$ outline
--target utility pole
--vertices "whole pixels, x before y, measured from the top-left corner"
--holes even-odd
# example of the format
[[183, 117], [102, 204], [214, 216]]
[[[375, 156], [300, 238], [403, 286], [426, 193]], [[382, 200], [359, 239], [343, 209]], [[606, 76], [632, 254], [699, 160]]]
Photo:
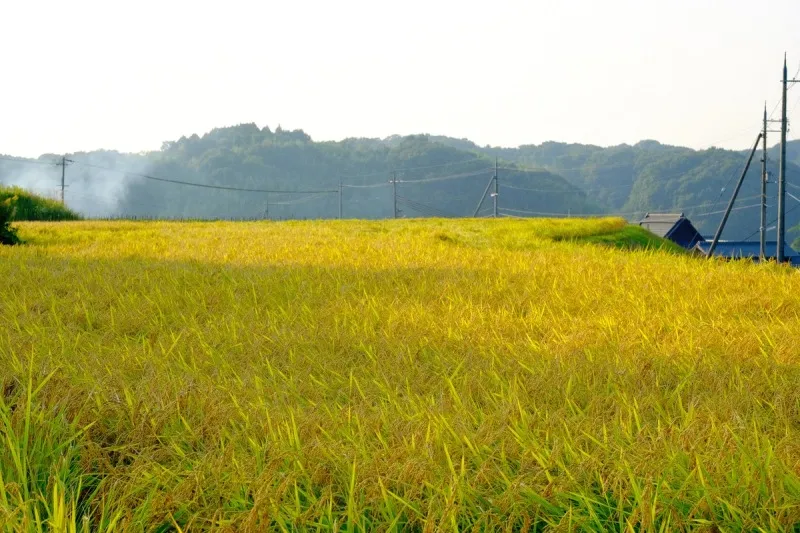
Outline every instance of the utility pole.
[[341, 179], [339, 181], [339, 190], [338, 188], [339, 196], [339, 202], [338, 209], [339, 219], [342, 219], [343, 207], [343, 187]]
[[62, 156], [61, 166], [62, 168], [61, 178], [60, 199], [63, 206], [65, 202], [65, 174], [66, 160], [65, 156]]
[[492, 185], [495, 180], [495, 176], [493, 174], [489, 180], [478, 204], [473, 214], [473, 217], [477, 217], [480, 211], [484, 201]]
[[777, 234], [777, 244], [776, 257], [778, 263], [782, 263], [784, 259], [785, 219], [786, 155], [787, 115], [787, 82], [795, 83], [799, 80], [787, 80], [787, 64], [785, 55], [784, 61], [782, 83], [782, 102], [781, 135], [778, 189], [778, 211]]
[[393, 184], [393, 218], [398, 218], [397, 203], [397, 175], [396, 171], [393, 171], [391, 183]]
[[65, 170], [67, 163], [72, 163], [73, 161], [68, 159], [64, 156], [62, 156], [61, 162], [57, 164], [62, 167], [61, 177], [60, 196], [61, 205], [65, 205]]
[[746, 164], [739, 179], [729, 202], [719, 226], [708, 249], [707, 256], [709, 258], [713, 256], [713, 253], [718, 243], [727, 221], [750, 165], [762, 136], [760, 131], [755, 142], [747, 160]]
[[494, 177], [494, 185], [493, 204], [493, 214], [494, 218], [498, 218], [498, 197], [499, 193], [498, 174], [498, 161], [496, 157]]
[[767, 111], [765, 102], [763, 118], [762, 145], [762, 158], [761, 187], [761, 201], [760, 224], [760, 261], [764, 262], [766, 254], [766, 211], [767, 159]]
[[778, 196], [777, 246], [776, 257], [779, 264], [783, 262], [784, 258], [785, 216], [785, 167], [786, 161], [787, 105], [787, 72], [786, 55], [784, 61], [782, 83], [782, 105], [781, 128], [780, 154], [779, 169]]

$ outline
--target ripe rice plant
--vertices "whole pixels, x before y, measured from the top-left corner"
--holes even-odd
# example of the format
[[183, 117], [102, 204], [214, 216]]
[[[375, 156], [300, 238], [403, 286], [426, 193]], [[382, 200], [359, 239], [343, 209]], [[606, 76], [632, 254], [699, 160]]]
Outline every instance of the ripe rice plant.
[[226, 223], [20, 222], [24, 246], [0, 248], [0, 272], [7, 284], [0, 305], [0, 526], [6, 531], [374, 531], [496, 530], [505, 531], [794, 531], [800, 523], [800, 277], [796, 270], [772, 264], [709, 261], [681, 252], [616, 219], [570, 220], [431, 220]]

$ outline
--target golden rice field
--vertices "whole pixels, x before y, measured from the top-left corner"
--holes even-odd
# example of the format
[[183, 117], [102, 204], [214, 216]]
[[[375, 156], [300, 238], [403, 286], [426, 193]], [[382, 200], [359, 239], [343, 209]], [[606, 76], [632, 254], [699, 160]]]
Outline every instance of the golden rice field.
[[600, 243], [642, 238], [618, 219], [572, 220], [351, 221], [258, 223], [75, 222], [19, 224], [27, 246], [0, 249], [0, 271], [6, 284], [0, 300], [0, 523], [5, 531], [798, 531], [800, 520], [800, 272], [784, 267], [704, 260], [671, 251], [617, 249]]

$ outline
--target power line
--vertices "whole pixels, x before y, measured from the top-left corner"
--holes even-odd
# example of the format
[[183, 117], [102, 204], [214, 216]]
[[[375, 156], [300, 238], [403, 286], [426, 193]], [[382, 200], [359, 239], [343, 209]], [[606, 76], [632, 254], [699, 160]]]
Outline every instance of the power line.
[[789, 114], [792, 114], [795, 110], [796, 109], [798, 104], [800, 104], [800, 95], [798, 95], [798, 97], [794, 104], [793, 103], [791, 110], [790, 108]]
[[[562, 168], [552, 167], [551, 169], [545, 168], [523, 168], [501, 167], [498, 169], [521, 173], [540, 173], [544, 171], [555, 174], [571, 171], [583, 171], [597, 169], [606, 169], [633, 166], [633, 164], [625, 163], [625, 164], [591, 167]], [[628, 188], [632, 188], [633, 184], [629, 185], [618, 185], [611, 187], [601, 187], [583, 188], [575, 186], [586, 192], [611, 190], [617, 188], [621, 189]], [[659, 180], [668, 179], [685, 175], [691, 171], [696, 170], [697, 166], [687, 171], [681, 171], [669, 174], [659, 176]]]
[[[83, 162], [75, 162], [78, 164], [87, 167], [110, 171], [151, 180], [196, 187], [220, 190], [282, 194], [311, 194], [316, 195], [311, 198], [301, 200], [300, 202], [309, 201], [316, 198], [322, 194], [338, 193], [338, 190], [318, 189], [314, 190], [294, 191], [235, 187], [205, 184], [157, 177], [145, 174], [133, 173]], [[422, 183], [441, 180], [477, 176], [490, 169], [488, 168], [480, 171], [416, 180], [404, 180], [400, 183]], [[534, 192], [552, 192], [578, 194], [585, 194], [584, 190], [578, 189], [572, 191], [540, 189], [519, 187], [511, 185], [503, 185], [503, 187]], [[541, 212], [525, 210], [516, 210], [505, 208], [509, 210], [529, 214], [561, 216], [568, 213]], [[368, 185], [341, 185], [350, 188], [370, 188], [387, 186], [391, 183], [379, 183]], [[612, 216], [631, 215], [646, 212], [643, 210], [622, 213], [597, 213], [596, 215], [605, 215]], [[54, 165], [52, 163], [30, 160], [21, 160], [0, 156], [7, 160], [39, 164]], [[450, 216], [454, 215], [418, 202], [416, 206], [435, 210], [439, 214]], [[696, 206], [692, 206], [681, 208], [685, 210], [708, 206], [707, 203]], [[290, 205], [297, 202], [276, 202], [271, 205]], [[698, 217], [717, 213], [713, 211], [709, 213], [693, 215]], [[510, 170], [529, 172], [531, 171], [526, 169], [512, 169], [505, 167]], [[407, 202], [415, 202], [406, 198], [402, 199]], [[800, 188], [793, 184], [789, 184], [794, 187]], [[755, 198], [750, 197], [742, 199]]]
[[[710, 207], [713, 209], [715, 208], [715, 204], [711, 204], [707, 202], [705, 203], [692, 206], [678, 207], [681, 211], [687, 211], [693, 209], [705, 208]], [[749, 200], [762, 197], [758, 193], [757, 195], [753, 195], [745, 197], [737, 198], [738, 201], [742, 201]]]
[[423, 183], [441, 181], [477, 176], [480, 175], [484, 175], [487, 171], [492, 169], [489, 166], [488, 168], [468, 173], [456, 174], [452, 175], [429, 178], [418, 179], [414, 180], [398, 180], [398, 183]]
[[[717, 204], [721, 198], [723, 194], [727, 189], [732, 181], [736, 176], [736, 169], [734, 169], [725, 185], [720, 190], [718, 195], [713, 204], [712, 210], [715, 209]], [[749, 161], [748, 164], [749, 167]], [[737, 190], [738, 192], [738, 187]]]
[[717, 204], [721, 198], [723, 194], [727, 189], [730, 185], [733, 180], [736, 176], [736, 168], [731, 173], [729, 178], [725, 184], [720, 190], [718, 195], [712, 205], [712, 209], [715, 209]]
[[440, 209], [425, 203], [419, 202], [402, 196], [398, 196], [398, 201], [404, 203], [421, 212], [423, 211], [427, 211], [446, 217], [457, 217], [457, 216], [445, 210]]
[[[141, 178], [170, 183], [205, 188], [246, 192], [254, 192], [296, 194], [306, 194], [319, 193], [330, 194], [339, 191], [331, 189], [322, 189], [302, 191], [293, 191], [223, 186], [177, 180], [130, 172], [79, 161], [75, 161], [79, 165]], [[534, 192], [543, 192], [581, 194], [597, 191], [606, 191], [629, 188], [633, 186], [625, 184], [611, 187], [599, 187], [583, 188], [576, 186], [574, 190], [529, 188], [510, 185], [501, 185], [509, 188]], [[472, 172], [412, 180], [398, 180], [398, 183], [423, 183], [477, 176], [492, 168], [487, 168]], [[547, 169], [502, 167], [497, 167], [501, 170], [523, 173], [539, 173], [543, 171], [551, 172]], [[410, 167], [403, 170], [407, 170], [442, 167], [483, 160], [485, 158], [474, 158], [466, 161], [419, 167]], [[368, 185], [341, 184], [345, 188], [375, 188], [388, 186], [392, 182], [382, 182]], [[60, 164], [24, 159], [16, 159], [0, 155], [0, 159], [16, 162], [49, 165]], [[584, 170], [585, 167], [554, 169], [554, 172], [573, 170]], [[609, 165], [594, 168], [613, 168], [630, 165], [629, 164]], [[685, 174], [687, 172], [684, 171], [661, 177], [668, 178]], [[358, 177], [385, 174], [384, 172], [365, 174]]]
[[339, 175], [340, 178], [356, 179], [365, 177], [382, 176], [392, 172], [405, 172], [415, 170], [422, 170], [434, 168], [440, 168], [450, 166], [455, 166], [474, 162], [487, 159], [484, 157], [476, 157], [471, 159], [461, 161], [451, 162], [433, 165], [429, 165], [413, 167], [405, 167], [391, 168], [386, 170], [378, 171], [371, 173], [355, 175]]
[[430, 210], [423, 207], [412, 205], [407, 203], [403, 200], [398, 200], [401, 205], [408, 207], [413, 210], [425, 216], [430, 217], [442, 217], [441, 213], [435, 212]]
[[522, 187], [515, 186], [503, 184], [499, 187], [517, 190], [534, 192], [549, 193], [579, 194], [585, 194], [585, 191], [576, 187], [576, 188], [571, 190], [555, 189], [542, 189]]
[[[572, 215], [568, 212], [540, 212], [521, 209], [505, 208], [500, 208], [501, 211], [506, 211], [526, 214], [530, 214], [548, 216], [556, 216], [560, 217]], [[632, 215], [640, 213], [644, 213], [647, 211], [641, 210], [635, 211], [620, 213], [575, 213], [576, 217], [593, 216], [607, 217]]]
[[395, 168], [392, 170], [399, 172], [404, 172], [412, 170], [421, 170], [433, 168], [440, 168], [449, 166], [453, 166], [470, 163], [478, 161], [485, 160], [486, 158], [482, 156], [470, 159], [461, 161], [439, 164], [422, 166], [412, 167], [405, 167]]
[[539, 215], [550, 216], [562, 216], [568, 214], [566, 213], [542, 212], [518, 209], [504, 207], [499, 209], [502, 211], [506, 211], [519, 213]]
[[[769, 115], [769, 119], [771, 120], [774, 114], [781, 105], [781, 99], [780, 97], [776, 99], [776, 103]], [[795, 74], [792, 78], [796, 80], [799, 74], [800, 76], [800, 62], [798, 68]], [[791, 90], [794, 86], [796, 82], [791, 82], [788, 86], [787, 90]]]
[[392, 183], [391, 182], [387, 182], [383, 183], [379, 183], [367, 185], [356, 185], [342, 184], [342, 187], [347, 188], [369, 188], [384, 187], [388, 186]]
[[[94, 168], [155, 181], [202, 188], [230, 191], [281, 194], [310, 194], [315, 196], [298, 201], [284, 202], [276, 202], [271, 205], [289, 205], [314, 200], [320, 195], [338, 193], [338, 190], [328, 189], [298, 190], [293, 191], [272, 189], [250, 188], [208, 184], [158, 177], [146, 174], [136, 173], [126, 171], [78, 161], [77, 164], [90, 168]], [[414, 180], [398, 180], [399, 183], [425, 183], [476, 176], [483, 174], [491, 168], [487, 168], [476, 171]], [[573, 190], [545, 189], [530, 188], [511, 185], [502, 185], [511, 189], [535, 192], [548, 192], [566, 194], [586, 194], [590, 189], [581, 189], [577, 187]], [[447, 216], [456, 216], [431, 206], [403, 197], [402, 201], [416, 210], [420, 210]], [[486, 159], [479, 157], [473, 159], [457, 162], [416, 167], [409, 167], [403, 170], [431, 168], [439, 168], [473, 162]], [[53, 165], [58, 163], [16, 158], [0, 155], [0, 159], [16, 162], [44, 165]], [[618, 216], [631, 215], [646, 212], [643, 210], [624, 213], [608, 213], [586, 214], [586, 216]], [[366, 185], [350, 185], [342, 184], [342, 187], [353, 188], [371, 188], [388, 186], [391, 182]], [[529, 214], [553, 216], [561, 216], [569, 213], [554, 213], [509, 209], [513, 211]], [[541, 172], [540, 170], [519, 168], [501, 167], [505, 170], [522, 173]], [[685, 207], [684, 210], [706, 207], [708, 203], [697, 206]], [[707, 216], [718, 212], [712, 212], [693, 215], [698, 217]], [[621, 185], [613, 188], [628, 188], [630, 185]], [[602, 187], [597, 190], [611, 190], [611, 187]], [[745, 210], [751, 206], [736, 208]], [[800, 189], [797, 185], [789, 184], [793, 187]], [[675, 175], [686, 174], [681, 172]]]
[[[648, 212], [645, 210], [635, 210], [637, 211], [623, 212], [597, 213], [576, 213], [576, 216], [628, 216]], [[571, 213], [540, 212], [520, 209], [502, 208], [502, 210], [520, 213], [541, 215], [550, 216], [566, 216]], [[698, 205], [669, 208], [685, 212], [694, 209], [709, 207], [708, 203]], [[699, 214], [692, 214], [693, 218], [718, 213], [723, 211]], [[752, 196], [740, 198], [739, 200], [748, 200], [756, 198], [760, 198], [760, 195], [754, 195]], [[735, 208], [739, 210], [744, 208]], [[747, 208], [752, 207], [747, 205]]]
[[[786, 215], [794, 211], [800, 207], [800, 200], [792, 194], [787, 192], [787, 196], [788, 195], [793, 199], [799, 203], [787, 211], [786, 210]], [[744, 240], [748, 240], [760, 231], [760, 227], [759, 229], [752, 233], [746, 238]], [[767, 226], [770, 226], [776, 222], [777, 222], [777, 217], [770, 222]], [[797, 185], [787, 182], [787, 185], [800, 189]]]
[[422, 207], [408, 204], [401, 200], [400, 201], [401, 205], [405, 206], [409, 208], [413, 211], [415, 211], [427, 217], [436, 217], [447, 218], [440, 213], [426, 209]]
[[591, 169], [606, 169], [621, 168], [634, 165], [631, 163], [619, 163], [621, 164], [603, 165], [587, 168], [586, 166], [569, 168], [553, 166], [549, 167], [498, 167], [498, 170], [504, 170], [513, 172], [528, 173], [552, 173], [585, 171]]
[[269, 202], [269, 206], [282, 205], [294, 205], [303, 203], [317, 199], [321, 198], [325, 195], [317, 193], [318, 194], [312, 194], [307, 197], [283, 202]]
[[402, 196], [397, 196], [398, 201], [402, 202], [420, 212], [427, 211], [438, 215], [443, 217], [454, 218], [459, 217], [445, 210], [440, 209], [430, 205], [407, 198]]
[[[698, 218], [712, 215], [716, 214], [725, 213], [726, 210], [719, 210], [705, 213], [695, 214], [692, 215], [693, 218]], [[756, 207], [761, 207], [761, 203], [757, 204], [753, 204], [751, 205], [732, 208], [731, 211], [750, 209]], [[767, 206], [770, 207], [772, 206]]]
[[[486, 157], [476, 157], [467, 160], [412, 167], [400, 167], [392, 169], [388, 171], [404, 172], [411, 171], [462, 165], [479, 161], [485, 161]], [[58, 162], [48, 162], [22, 158], [16, 158], [9, 156], [4, 156], [0, 155], [0, 159], [20, 163], [25, 163], [45, 165], [58, 165]], [[152, 176], [138, 174], [78, 161], [77, 163], [83, 166], [131, 175], [153, 179]], [[340, 175], [341, 178], [350, 178], [354, 179], [381, 175], [385, 175], [387, 171], [377, 171], [377, 172], [355, 175]], [[371, 187], [375, 185], [345, 185], [348, 187]], [[425, 181], [423, 180], [400, 180], [403, 181]], [[254, 192], [251, 188], [246, 192]], [[157, 178], [161, 180], [165, 180], [165, 178]], [[261, 192], [261, 190], [256, 190], [255, 192]], [[443, 177], [434, 179], [443, 179]]]
[[[743, 240], [747, 241], [748, 240], [755, 235], [760, 231], [760, 227]], [[800, 208], [800, 203], [799, 203], [792, 208], [786, 211], [787, 215], [792, 212], [799, 208]], [[767, 226], [772, 226], [776, 221], [777, 223], [777, 217], [770, 222]]]
[[218, 190], [223, 190], [245, 192], [270, 193], [295, 194], [338, 193], [338, 189], [326, 189], [295, 191], [233, 187], [227, 186], [205, 184], [157, 177], [145, 174], [133, 173], [121, 170], [104, 167], [81, 162], [75, 162], [80, 165], [120, 173], [126, 176], [133, 176], [156, 181], [183, 185]]
[[[476, 171], [465, 173], [455, 174], [430, 178], [425, 178], [413, 180], [408, 180], [398, 179], [397, 184], [408, 183], [425, 183], [441, 181], [464, 178], [482, 175], [491, 168], [487, 168]], [[366, 185], [358, 185], [342, 184], [343, 187], [348, 188], [367, 188], [384, 187], [392, 184], [394, 182], [390, 181]]]

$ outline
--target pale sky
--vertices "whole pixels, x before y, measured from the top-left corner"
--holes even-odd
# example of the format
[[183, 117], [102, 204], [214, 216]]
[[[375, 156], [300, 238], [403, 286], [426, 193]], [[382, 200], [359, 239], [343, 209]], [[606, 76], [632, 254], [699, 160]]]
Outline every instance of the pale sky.
[[[499, 0], [479, 2], [468, 0], [203, 1], [141, 0], [3, 0], [0, 10], [0, 43], [3, 71], [0, 87], [0, 153], [28, 156], [104, 148], [131, 151], [158, 149], [163, 141], [244, 122], [303, 129], [316, 140], [426, 133], [469, 138], [480, 144], [514, 146], [551, 140], [609, 145], [649, 139], [698, 148], [717, 146], [745, 149], [757, 134], [765, 99], [772, 110], [779, 96], [783, 53], [788, 52], [790, 77], [800, 65], [800, 0], [658, 0]], [[800, 89], [790, 93], [789, 107], [800, 120]]]

